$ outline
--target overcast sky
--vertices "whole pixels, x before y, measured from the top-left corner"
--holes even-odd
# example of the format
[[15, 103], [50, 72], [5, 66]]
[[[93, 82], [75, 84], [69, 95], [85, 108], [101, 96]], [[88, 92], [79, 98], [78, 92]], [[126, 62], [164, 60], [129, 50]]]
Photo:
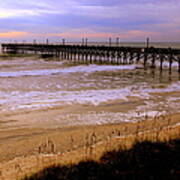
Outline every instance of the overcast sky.
[[48, 38], [54, 41], [60, 41], [63, 37], [70, 41], [79, 40], [84, 37], [88, 37], [91, 41], [105, 41], [110, 37], [114, 38], [119, 37], [123, 41], [144, 41], [145, 37], [150, 37], [154, 41], [180, 41], [180, 0], [0, 0], [0, 41], [21, 40], [30, 40], [35, 39], [40, 40]]

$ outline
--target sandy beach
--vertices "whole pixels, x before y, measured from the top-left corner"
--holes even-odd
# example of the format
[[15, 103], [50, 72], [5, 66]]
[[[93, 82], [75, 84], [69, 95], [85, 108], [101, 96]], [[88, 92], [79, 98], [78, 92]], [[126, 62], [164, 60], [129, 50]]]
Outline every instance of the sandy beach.
[[[180, 132], [179, 128], [180, 114], [176, 114], [157, 117], [136, 123], [127, 123], [106, 125], [86, 126], [82, 126], [58, 129], [41, 129], [39, 128], [14, 130], [1, 132], [1, 140], [6, 139], [5, 143], [1, 144], [0, 160], [1, 160], [0, 166], [1, 174], [0, 178], [6, 177], [6, 179], [18, 179], [31, 174], [51, 165], [56, 164], [60, 164], [64, 165], [73, 163], [77, 163], [90, 157], [89, 156], [86, 151], [87, 139], [95, 133], [96, 137], [96, 142], [93, 147], [93, 156], [91, 153], [90, 158], [97, 160], [102, 156], [102, 154], [108, 150], [114, 149], [120, 147], [125, 147], [127, 148], [132, 146], [136, 140], [145, 140], [158, 141], [166, 141], [178, 137]], [[51, 141], [55, 146], [53, 153], [51, 147], [47, 146]], [[41, 147], [42, 152], [39, 152], [39, 147]]]
[[154, 0], [149, 1], [141, 0], [113, 1], [91, 0], [67, 0], [63, 1], [39, 0], [5, 0], [0, 3], [0, 141], [0, 180], [27, 180], [66, 179], [70, 180], [91, 179], [95, 180], [116, 179], [150, 180], [159, 179], [180, 179], [180, 158], [179, 154], [180, 140], [180, 30], [180, 1]]
[[[180, 98], [180, 89], [179, 78], [176, 67], [171, 75], [165, 69], [162, 75], [157, 68], [155, 71], [141, 69], [141, 64], [135, 65], [113, 66], [109, 65], [73, 65], [57, 60], [45, 60], [34, 57], [1, 59], [0, 66], [1, 70], [0, 75], [0, 101], [1, 105], [0, 108], [1, 112], [0, 119], [0, 142], [1, 146], [0, 151], [0, 162], [10, 160], [16, 157], [36, 154], [39, 147], [49, 139], [54, 143], [57, 152], [63, 152], [72, 149], [72, 142], [76, 142], [73, 146], [84, 146], [86, 135], [95, 132], [100, 141], [106, 138], [111, 131], [118, 130], [121, 134], [127, 125], [128, 131], [126, 134], [133, 133], [138, 122], [144, 123], [143, 129], [147, 129], [152, 126], [147, 124], [156, 117], [163, 116], [173, 116], [172, 124], [179, 123]], [[167, 120], [159, 123], [167, 126]]]

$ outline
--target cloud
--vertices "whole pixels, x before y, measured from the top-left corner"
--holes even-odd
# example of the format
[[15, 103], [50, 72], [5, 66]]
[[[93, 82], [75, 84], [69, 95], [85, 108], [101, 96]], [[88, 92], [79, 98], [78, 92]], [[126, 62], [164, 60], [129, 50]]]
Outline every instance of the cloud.
[[24, 32], [1, 32], [0, 34], [0, 38], [16, 38], [21, 37], [19, 38], [30, 36], [31, 34], [32, 33]]
[[[146, 36], [151, 36], [155, 39], [161, 39], [167, 36], [170, 39], [178, 39], [180, 24], [179, 16], [180, 17], [180, 0], [128, 0], [124, 1], [114, 0], [109, 1], [99, 0], [62, 0], [64, 1], [54, 0], [8, 0], [0, 2], [0, 21], [1, 27], [0, 31], [7, 34], [6, 38], [14, 36], [9, 32], [30, 32], [27, 34], [22, 34], [22, 37], [33, 37], [31, 36], [42, 37], [46, 36], [53, 37], [61, 37], [76, 38], [84, 36], [91, 38], [104, 39], [108, 36], [116, 37], [117, 35], [124, 39], [141, 39]], [[20, 34], [15, 37], [21, 38]], [[77, 30], [82, 30], [82, 32], [77, 32]], [[0, 37], [5, 37], [2, 34]]]
[[119, 37], [122, 39], [141, 38], [156, 34], [156, 33], [141, 31], [122, 31], [119, 33], [113, 33], [97, 32], [91, 29], [73, 29], [69, 30], [70, 31], [59, 33], [39, 33], [21, 32], [1, 32], [0, 35], [1, 38], [20, 38], [18, 37], [25, 38], [31, 38], [35, 37], [44, 38], [50, 38], [52, 37], [60, 39], [60, 38], [79, 39], [86, 37], [87, 38], [95, 39], [100, 38], [107, 39], [110, 37], [114, 38]]
[[40, 13], [30, 10], [17, 10], [9, 9], [8, 11], [6, 10], [1, 9], [0, 12], [0, 18], [5, 18], [16, 17], [31, 16], [35, 16], [39, 14]]
[[55, 36], [59, 37], [76, 38], [81, 38], [85, 37], [90, 38], [106, 38], [110, 37], [114, 38], [119, 37], [122, 39], [126, 39], [135, 38], [143, 38], [149, 36], [151, 36], [157, 34], [153, 32], [137, 31], [135, 30], [123, 32], [123, 31], [119, 33], [110, 33], [100, 32], [96, 32], [92, 30], [88, 29], [76, 29], [76, 30], [68, 32], [60, 33], [45, 34], [48, 36]]
[[109, 37], [113, 38], [115, 41], [115, 38], [119, 37], [121, 41], [132, 41], [132, 39], [135, 41], [144, 41], [146, 37], [151, 37], [152, 41], [156, 40], [160, 41], [164, 40], [165, 41], [169, 41], [169, 37], [172, 40], [176, 41], [178, 36], [180, 35], [180, 31], [179, 30], [175, 30], [172, 34], [168, 35], [166, 31], [164, 32], [154, 32], [150, 31], [132, 30], [126, 31], [122, 30], [118, 32], [120, 33], [114, 32], [98, 32], [91, 29], [70, 29], [61, 33], [41, 33], [21, 32], [1, 32], [0, 34], [0, 38], [4, 39], [8, 38], [9, 39], [17, 39], [21, 41], [25, 39], [31, 41], [34, 39], [41, 42], [49, 38], [51, 42], [55, 42], [59, 41], [59, 42], [64, 38], [68, 41], [81, 41], [82, 38], [88, 38], [90, 42], [91, 41], [108, 41]]

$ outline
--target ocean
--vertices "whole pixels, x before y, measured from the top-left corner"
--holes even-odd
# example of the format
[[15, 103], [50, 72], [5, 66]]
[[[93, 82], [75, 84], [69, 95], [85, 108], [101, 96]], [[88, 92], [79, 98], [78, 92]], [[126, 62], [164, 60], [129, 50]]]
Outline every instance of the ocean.
[[173, 63], [173, 70], [171, 75], [166, 69], [161, 73], [157, 67], [155, 70], [149, 68], [145, 70], [141, 64], [129, 65], [75, 65], [71, 64], [67, 61], [62, 61], [59, 59], [53, 59], [45, 60], [35, 56], [33, 57], [27, 57], [1, 58], [0, 63], [0, 122], [0, 130], [6, 129], [30, 127], [43, 127], [47, 128], [64, 127], [84, 125], [111, 124], [125, 122], [134, 122], [163, 114], [179, 112], [180, 108], [180, 77], [177, 70], [177, 64]]

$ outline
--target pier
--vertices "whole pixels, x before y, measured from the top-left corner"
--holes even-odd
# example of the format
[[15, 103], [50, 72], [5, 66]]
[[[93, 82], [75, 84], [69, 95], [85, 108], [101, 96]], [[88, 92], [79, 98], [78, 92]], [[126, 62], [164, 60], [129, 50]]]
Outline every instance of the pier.
[[168, 66], [169, 72], [171, 72], [173, 63], [177, 63], [178, 65], [177, 69], [180, 74], [180, 49], [166, 48], [142, 47], [134, 47], [108, 46], [96, 46], [84, 44], [82, 45], [65, 45], [65, 43], [59, 45], [55, 44], [51, 44], [45, 43], [47, 44], [25, 43], [5, 43], [0, 46], [2, 46], [2, 52], [10, 54], [35, 54], [40, 55], [46, 57], [51, 57], [53, 56], [58, 57], [62, 60], [68, 60], [75, 63], [87, 63], [91, 64], [95, 63], [102, 64], [118, 64], [116, 65], [125, 64], [133, 64], [141, 62], [143, 63], [144, 67], [148, 67], [155, 68], [158, 60], [159, 65], [160, 63], [159, 69], [163, 71], [163, 64], [168, 62]]

